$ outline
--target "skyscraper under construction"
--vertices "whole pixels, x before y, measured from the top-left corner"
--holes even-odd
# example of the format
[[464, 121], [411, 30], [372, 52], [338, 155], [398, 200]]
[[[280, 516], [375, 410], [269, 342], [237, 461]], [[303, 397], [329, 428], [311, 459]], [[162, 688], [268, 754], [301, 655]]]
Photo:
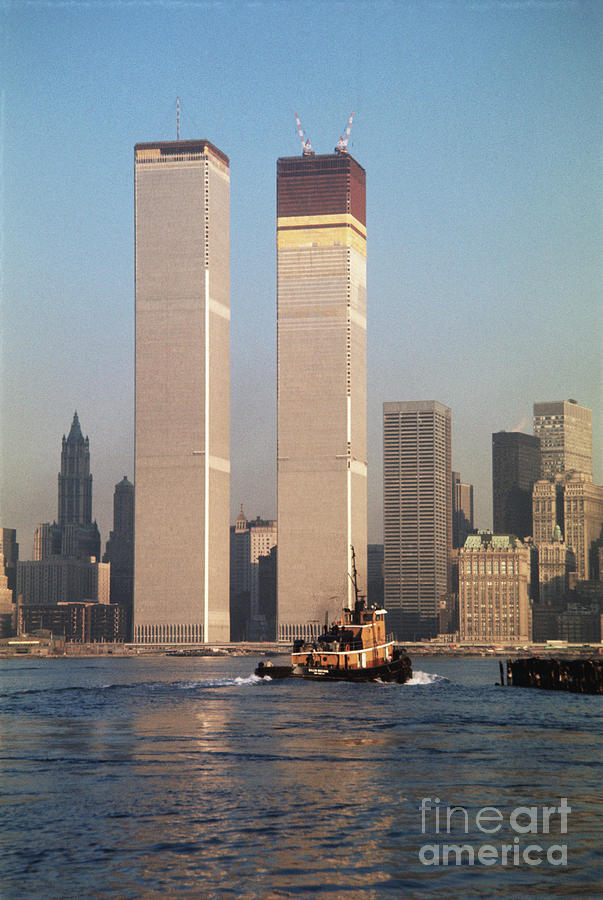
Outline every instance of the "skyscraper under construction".
[[278, 638], [313, 637], [328, 614], [331, 618], [352, 601], [351, 554], [354, 546], [360, 585], [366, 591], [367, 500], [366, 419], [366, 197], [365, 171], [348, 153], [342, 140], [332, 155], [314, 155], [307, 141], [302, 157], [282, 158], [277, 161], [278, 421]]

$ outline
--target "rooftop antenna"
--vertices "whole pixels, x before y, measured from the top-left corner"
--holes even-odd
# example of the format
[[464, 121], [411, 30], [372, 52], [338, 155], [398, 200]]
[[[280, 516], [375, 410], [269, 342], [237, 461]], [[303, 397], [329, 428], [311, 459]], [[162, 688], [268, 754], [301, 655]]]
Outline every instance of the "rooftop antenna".
[[311, 156], [315, 155], [315, 154], [310, 141], [308, 137], [304, 138], [304, 135], [300, 119], [297, 111], [295, 114], [298, 132], [302, 146], [302, 152], [303, 156]]
[[347, 127], [345, 132], [345, 136], [340, 136], [339, 140], [334, 148], [335, 152], [342, 154], [347, 154], [347, 146], [351, 129], [354, 114], [353, 110], [348, 120]]
[[181, 140], [180, 139], [180, 99], [181, 98], [177, 97], [177, 141]]

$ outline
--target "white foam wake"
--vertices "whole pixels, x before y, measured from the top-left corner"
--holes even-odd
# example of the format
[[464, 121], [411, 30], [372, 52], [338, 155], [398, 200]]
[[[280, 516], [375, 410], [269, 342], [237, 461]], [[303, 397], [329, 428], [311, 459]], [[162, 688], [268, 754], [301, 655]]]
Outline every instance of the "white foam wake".
[[424, 686], [447, 681], [446, 677], [433, 673], [427, 673], [419, 670], [413, 672], [413, 677], [406, 682], [406, 685], [411, 686]]
[[260, 677], [252, 673], [247, 676], [238, 676], [230, 678], [218, 678], [184, 682], [180, 682], [175, 685], [179, 689], [184, 690], [208, 687], [223, 687], [258, 684], [270, 679]]

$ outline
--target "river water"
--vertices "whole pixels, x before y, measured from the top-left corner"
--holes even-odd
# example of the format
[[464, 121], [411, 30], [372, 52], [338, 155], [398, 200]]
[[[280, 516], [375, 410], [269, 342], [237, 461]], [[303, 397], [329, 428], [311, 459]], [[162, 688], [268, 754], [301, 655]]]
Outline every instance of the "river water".
[[24, 659], [0, 661], [0, 761], [3, 788], [0, 809], [0, 897], [5, 898], [305, 898], [600, 896], [601, 801], [601, 698], [497, 686], [498, 661], [490, 659], [421, 658], [414, 661], [415, 678], [407, 685], [259, 681], [252, 673], [256, 660], [249, 658], [158, 658]]

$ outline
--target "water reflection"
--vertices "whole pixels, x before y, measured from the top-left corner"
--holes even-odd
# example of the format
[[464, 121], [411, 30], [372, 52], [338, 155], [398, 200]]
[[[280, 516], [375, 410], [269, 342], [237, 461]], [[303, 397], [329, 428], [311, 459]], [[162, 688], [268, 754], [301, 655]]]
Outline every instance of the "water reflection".
[[[598, 698], [558, 697], [554, 704], [540, 693], [495, 689], [488, 670], [471, 667], [469, 679], [459, 660], [442, 673], [449, 679], [432, 686], [322, 685], [294, 682], [257, 684], [249, 677], [252, 666], [245, 660], [154, 662], [138, 666], [114, 660], [109, 671], [65, 668], [67, 686], [54, 674], [50, 684], [36, 670], [14, 681], [14, 693], [6, 697], [0, 743], [5, 789], [2, 863], [8, 897], [82, 897], [198, 896], [275, 897], [309, 895], [375, 897], [441, 891], [484, 894], [521, 895], [533, 877], [533, 870], [424, 868], [417, 859], [421, 845], [435, 836], [421, 831], [420, 798], [439, 797], [443, 805], [465, 805], [474, 820], [477, 809], [491, 804], [507, 815], [519, 803], [546, 805], [567, 795], [573, 809], [568, 838], [570, 873], [581, 891], [595, 873], [595, 853], [602, 837], [592, 801], [598, 775], [600, 727], [596, 719]], [[557, 873], [539, 867], [539, 892], [554, 893]], [[484, 838], [473, 828], [470, 839]]]

